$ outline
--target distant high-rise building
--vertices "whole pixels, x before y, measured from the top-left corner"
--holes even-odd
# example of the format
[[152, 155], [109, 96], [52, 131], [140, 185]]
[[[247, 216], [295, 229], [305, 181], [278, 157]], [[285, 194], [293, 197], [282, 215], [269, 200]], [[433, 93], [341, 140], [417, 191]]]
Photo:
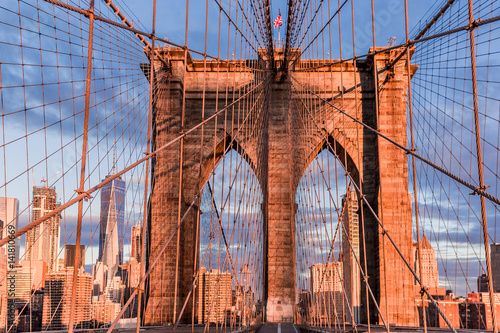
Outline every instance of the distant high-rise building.
[[92, 303], [92, 319], [96, 321], [99, 324], [108, 324], [112, 322], [119, 314], [121, 310], [121, 306], [120, 303], [116, 303], [108, 300], [100, 300]]
[[[75, 267], [76, 255], [76, 245], [72, 244], [73, 245], [67, 244], [65, 248], [65, 263], [66, 267]], [[85, 245], [80, 245], [80, 249], [81, 263], [80, 267], [83, 268], [85, 267]]]
[[126, 287], [122, 280], [123, 279], [119, 276], [115, 276], [110, 279], [109, 280], [104, 292], [105, 296], [105, 299], [116, 303], [123, 304], [124, 302], [124, 292]]
[[489, 285], [488, 280], [488, 278], [486, 274], [483, 274], [479, 276], [477, 280], [477, 290], [479, 293], [484, 292], [488, 292]]
[[44, 288], [44, 283], [46, 275], [48, 271], [48, 267], [46, 262], [41, 260], [21, 260], [18, 266], [15, 266], [20, 268], [23, 273], [30, 273], [32, 280], [30, 281], [30, 285], [33, 290], [39, 290]]
[[302, 319], [301, 322], [305, 322], [309, 321], [310, 317], [310, 313], [311, 301], [311, 294], [309, 290], [300, 290], [298, 294], [298, 313], [301, 319]]
[[[60, 215], [56, 215], [31, 229], [26, 234], [26, 260], [41, 260], [47, 263], [49, 271], [58, 271], [58, 263], [57, 261], [59, 253], [60, 233]], [[32, 219], [35, 220], [45, 215], [60, 206], [56, 199], [56, 192], [54, 187], [35, 187], [33, 189], [33, 198]]]
[[[107, 284], [108, 284], [108, 267], [101, 262], [97, 262], [94, 266], [93, 264], [93, 270], [92, 275], [94, 280], [93, 281], [93, 295], [95, 299], [100, 299], [100, 297], [105, 291]], [[110, 280], [112, 278], [110, 277], [109, 277]]]
[[[28, 272], [19, 265], [15, 265], [13, 268], [9, 267], [8, 270], [8, 277], [7, 281], [8, 285], [7, 294], [8, 309], [7, 314], [7, 328], [12, 331], [17, 332], [21, 325], [20, 324], [16, 317], [11, 315], [13, 313], [18, 314], [27, 314], [23, 310], [27, 308], [30, 302], [30, 298], [33, 280], [33, 273]], [[0, 300], [4, 302], [4, 299]]]
[[231, 310], [232, 302], [232, 281], [230, 273], [223, 273], [216, 269], [207, 272], [206, 268], [201, 268], [199, 274], [198, 301], [198, 323], [222, 323], [226, 318], [227, 311]]
[[22, 306], [29, 301], [33, 283], [33, 277], [34, 273], [28, 271], [19, 265], [15, 265], [14, 269], [10, 270], [9, 274], [14, 282], [15, 285], [9, 297], [14, 298], [16, 302], [16, 305], [21, 303], [21, 307]]
[[[17, 231], [18, 227], [19, 202], [16, 198], [0, 197], [0, 235], [2, 239]], [[14, 255], [14, 263], [17, 263], [19, 259], [20, 243], [20, 238], [15, 238]], [[3, 248], [6, 248], [6, 253], [12, 253], [7, 249], [9, 246], [4, 244]]]
[[[67, 330], [70, 320], [70, 311], [74, 269], [75, 268], [71, 267], [58, 272], [48, 272], [45, 282], [42, 325], [42, 330]], [[92, 315], [91, 301], [92, 281], [92, 277], [88, 274], [80, 271], [77, 276], [77, 280], [76, 305], [78, 310], [75, 313], [74, 323], [77, 328], [87, 328], [90, 323]]]
[[[128, 300], [130, 296], [133, 292], [139, 285], [141, 273], [141, 266], [133, 256], [128, 262], [120, 266], [120, 273], [119, 273], [123, 280], [125, 287], [124, 300]], [[137, 316], [138, 298], [137, 293], [134, 297], [134, 299], [128, 308], [128, 313], [130, 316], [132, 318]]]
[[142, 241], [142, 228], [139, 224], [132, 226], [131, 235], [131, 257], [135, 258], [137, 262], [141, 262], [141, 252], [142, 248], [141, 243], [142, 245], [141, 239]]
[[494, 243], [490, 245], [490, 254], [493, 285], [494, 292], [500, 292], [500, 243]]
[[62, 270], [66, 268], [66, 260], [64, 259], [58, 259], [58, 270]]
[[[118, 266], [122, 264], [123, 233], [125, 197], [125, 183], [121, 178], [117, 178], [103, 187], [101, 191], [101, 212], [100, 225], [99, 248], [99, 260], [107, 266], [111, 277], [115, 275], [118, 270]], [[106, 178], [110, 177], [109, 174]]]
[[341, 262], [329, 262], [327, 265], [323, 264], [318, 264], [314, 265], [310, 268], [311, 276], [311, 291], [313, 294], [318, 292], [329, 291], [342, 291], [342, 284], [343, 268]]
[[[422, 283], [425, 287], [430, 288], [439, 288], [439, 276], [437, 262], [435, 255], [435, 251], [431, 245], [424, 232], [420, 243], [422, 266]], [[413, 246], [414, 250], [414, 269], [418, 277], [419, 275], [419, 269], [418, 258], [417, 243], [415, 242]]]
[[128, 278], [127, 279], [127, 287], [131, 288], [135, 288], [138, 287], [140, 281], [141, 275], [141, 269], [140, 265], [134, 257], [132, 257], [129, 261], [129, 262], [124, 264], [123, 266], [124, 270], [126, 270]]
[[309, 314], [315, 321], [319, 321], [325, 323], [334, 323], [335, 321], [343, 318], [343, 301], [344, 301], [342, 284], [343, 270], [343, 263], [338, 261], [336, 262], [329, 262], [327, 265], [323, 264], [317, 264], [310, 267], [311, 281], [311, 292], [312, 300]]
[[350, 311], [346, 311], [346, 320], [349, 322], [359, 323], [361, 314], [361, 275], [358, 263], [360, 259], [359, 217], [358, 212], [359, 207], [357, 194], [355, 190], [349, 189], [343, 199], [341, 217], [344, 230], [342, 233], [342, 257], [346, 308], [351, 308], [352, 312], [352, 316]]
[[[0, 324], [0, 328], [5, 327], [5, 319], [3, 311], [8, 305], [7, 324], [8, 330], [12, 331], [21, 330], [27, 326], [23, 325], [23, 320], [29, 319], [30, 314], [33, 316], [31, 322], [33, 328], [40, 327], [36, 325], [41, 321], [41, 307], [38, 306], [40, 298], [43, 292], [37, 292], [35, 297], [33, 292], [43, 288], [43, 280], [47, 271], [47, 264], [43, 261], [31, 261], [21, 260], [19, 265], [10, 266], [10, 264], [4, 265], [8, 262], [2, 260], [2, 254], [5, 250], [0, 247], [0, 276], [4, 277], [0, 280], [0, 318], [4, 318]], [[16, 316], [11, 315], [17, 312]]]

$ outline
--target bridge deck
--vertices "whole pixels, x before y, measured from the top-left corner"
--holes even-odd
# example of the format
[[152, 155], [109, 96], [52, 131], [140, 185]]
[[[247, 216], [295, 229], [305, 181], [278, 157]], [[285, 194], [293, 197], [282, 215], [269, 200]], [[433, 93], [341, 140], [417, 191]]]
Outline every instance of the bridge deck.
[[[336, 332], [340, 333], [344, 332], [348, 333], [357, 331], [351, 325], [345, 325], [345, 327], [336, 328], [332, 326], [331, 329], [326, 327], [311, 327], [295, 325], [291, 323], [265, 323], [255, 331], [249, 328], [242, 330], [239, 328], [232, 329], [228, 327], [223, 328], [212, 326], [206, 331], [204, 325], [186, 326], [180, 326], [176, 328], [175, 332], [179, 333], [200, 332], [198, 333], [207, 332], [227, 333], [229, 332], [244, 333], [248, 332], [265, 333], [319, 333]], [[154, 327], [142, 327], [139, 332], [152, 333], [174, 332], [172, 326], [158, 326]], [[390, 332], [399, 333], [412, 333], [423, 332], [423, 327], [410, 327], [394, 326], [390, 328]], [[369, 331], [367, 325], [358, 325], [357, 332], [361, 333], [368, 332], [378, 333], [387, 332], [384, 326], [372, 325]], [[451, 332], [446, 328], [433, 328], [429, 327], [427, 330], [434, 333], [441, 332]], [[132, 333], [136, 332], [135, 328], [131, 329], [116, 329], [115, 332], [126, 333]], [[456, 329], [460, 333], [478, 333], [478, 330], [464, 329]], [[92, 330], [89, 332], [105, 332], [108, 330], [104, 329], [102, 331], [98, 330]], [[481, 330], [482, 333], [493, 332], [485, 330]], [[86, 332], [84, 330], [79, 332]]]

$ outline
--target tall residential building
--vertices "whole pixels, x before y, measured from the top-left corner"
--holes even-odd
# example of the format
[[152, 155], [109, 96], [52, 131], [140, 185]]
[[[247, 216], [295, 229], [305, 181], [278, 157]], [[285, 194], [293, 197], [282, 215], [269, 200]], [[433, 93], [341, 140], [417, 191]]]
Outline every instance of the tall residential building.
[[120, 303], [116, 303], [108, 300], [100, 300], [92, 303], [92, 319], [96, 321], [99, 324], [108, 324], [114, 321], [121, 311], [121, 307]]
[[311, 293], [312, 299], [309, 314], [313, 320], [325, 323], [329, 322], [332, 323], [339, 319], [343, 319], [343, 301], [344, 299], [342, 289], [343, 266], [342, 262], [336, 261], [338, 262], [329, 262], [327, 265], [323, 264], [317, 264], [310, 267], [311, 281]]
[[[120, 266], [120, 274], [123, 279], [125, 285], [124, 296], [124, 300], [128, 300], [130, 296], [133, 292], [139, 285], [141, 273], [141, 266], [133, 256], [132, 256], [128, 262]], [[132, 318], [137, 316], [138, 300], [138, 295], [136, 294], [126, 313], [128, 318], [128, 314]]]
[[[17, 231], [18, 227], [19, 201], [15, 198], [4, 197], [0, 197], [0, 235], [2, 239]], [[14, 245], [14, 263], [17, 263], [19, 259], [20, 243], [20, 238], [16, 238]], [[6, 249], [6, 254], [8, 253], [12, 253], [12, 246], [5, 245], [2, 247]], [[9, 248], [11, 248], [9, 252]]]
[[142, 241], [141, 243], [142, 237], [142, 227], [137, 224], [132, 226], [131, 233], [131, 257], [135, 258], [137, 262], [141, 262], [141, 253], [142, 247], [141, 248]]
[[24, 306], [29, 301], [32, 288], [33, 284], [33, 277], [34, 273], [29, 271], [25, 269], [20, 265], [16, 265], [13, 269], [9, 271], [9, 276], [14, 283], [14, 287], [11, 293], [8, 294], [9, 298], [14, 299], [16, 304], [16, 308], [20, 308]]
[[[101, 191], [101, 213], [100, 224], [99, 247], [99, 259], [104, 265], [108, 267], [109, 276], [114, 276], [118, 270], [118, 266], [122, 264], [123, 233], [125, 196], [125, 183], [121, 178], [117, 178], [103, 187]], [[106, 178], [110, 177], [109, 174]]]
[[[93, 295], [95, 299], [100, 299], [100, 297], [105, 291], [107, 284], [108, 284], [108, 267], [101, 262], [97, 262], [94, 266], [93, 264], [93, 270], [92, 274], [93, 278]], [[112, 278], [110, 277], [109, 277], [110, 280]]]
[[356, 191], [349, 189], [343, 199], [341, 217], [344, 230], [342, 233], [342, 255], [345, 295], [346, 308], [352, 308], [352, 316], [350, 311], [346, 311], [346, 320], [349, 322], [359, 323], [361, 318], [361, 275], [358, 263], [360, 259], [360, 245], [358, 205], [358, 199]]
[[[420, 243], [422, 266], [422, 283], [425, 287], [430, 288], [439, 288], [439, 276], [437, 262], [435, 255], [435, 251], [431, 245], [424, 232]], [[417, 243], [415, 242], [413, 246], [414, 250], [414, 269], [418, 277], [419, 275], [419, 269], [418, 258]]]
[[64, 259], [60, 259], [62, 258], [58, 259], [57, 266], [58, 264], [58, 270], [61, 270], [66, 268], [66, 260]]
[[121, 266], [127, 273], [127, 287], [130, 288], [134, 288], [138, 287], [141, 277], [141, 266], [139, 262], [133, 257], [131, 257], [129, 261], [130, 262], [128, 262]]
[[335, 261], [337, 262], [329, 262], [327, 265], [323, 264], [317, 264], [310, 267], [311, 277], [311, 291], [313, 294], [318, 292], [329, 291], [342, 291], [342, 284], [343, 268], [341, 262]]
[[[74, 244], [67, 244], [65, 248], [65, 263], [66, 267], [75, 267], [76, 255], [76, 245]], [[80, 253], [81, 263], [80, 267], [85, 269], [85, 245], [80, 245]]]
[[39, 290], [44, 288], [44, 284], [46, 275], [48, 271], [48, 267], [46, 262], [39, 260], [21, 260], [18, 266], [23, 273], [29, 273], [32, 279], [30, 285], [33, 290]]
[[500, 292], [500, 243], [494, 243], [490, 245], [491, 268], [492, 272], [493, 287], [494, 291], [495, 292]]
[[230, 273], [223, 273], [216, 269], [213, 269], [207, 272], [206, 268], [201, 268], [199, 275], [198, 298], [198, 323], [222, 323], [227, 317], [227, 311], [231, 311], [232, 301], [232, 281]]
[[[60, 237], [60, 215], [56, 215], [33, 228], [26, 233], [26, 260], [41, 260], [46, 262], [50, 271], [58, 271], [58, 261]], [[33, 186], [33, 198], [32, 219], [35, 220], [48, 213], [60, 206], [56, 199], [56, 193], [55, 188], [45, 186], [39, 187]]]
[[[70, 317], [71, 297], [72, 293], [74, 268], [70, 267], [58, 272], [48, 272], [45, 282], [42, 325], [42, 330], [67, 330], [69, 325]], [[87, 328], [92, 318], [91, 296], [92, 288], [92, 277], [88, 274], [80, 271], [77, 277], [76, 308], [79, 310], [75, 312], [74, 324], [77, 328]]]
[[104, 292], [105, 296], [105, 299], [116, 303], [123, 304], [124, 302], [124, 294], [126, 286], [123, 282], [121, 277], [119, 276], [115, 276], [110, 279], [109, 280]]

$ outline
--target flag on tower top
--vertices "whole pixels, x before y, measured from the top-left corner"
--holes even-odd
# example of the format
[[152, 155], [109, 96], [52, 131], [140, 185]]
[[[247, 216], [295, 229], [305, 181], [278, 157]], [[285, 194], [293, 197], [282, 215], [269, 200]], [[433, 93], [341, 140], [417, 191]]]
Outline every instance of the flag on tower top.
[[280, 13], [274, 21], [274, 28], [279, 28], [277, 27], [282, 26], [282, 20], [281, 15]]

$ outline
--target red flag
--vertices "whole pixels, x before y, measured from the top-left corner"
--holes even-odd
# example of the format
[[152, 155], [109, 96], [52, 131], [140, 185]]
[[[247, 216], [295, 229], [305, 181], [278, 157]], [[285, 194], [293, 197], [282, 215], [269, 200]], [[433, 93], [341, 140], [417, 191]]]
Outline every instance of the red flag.
[[274, 21], [274, 28], [278, 28], [276, 27], [282, 26], [282, 20], [281, 15], [280, 13]]

